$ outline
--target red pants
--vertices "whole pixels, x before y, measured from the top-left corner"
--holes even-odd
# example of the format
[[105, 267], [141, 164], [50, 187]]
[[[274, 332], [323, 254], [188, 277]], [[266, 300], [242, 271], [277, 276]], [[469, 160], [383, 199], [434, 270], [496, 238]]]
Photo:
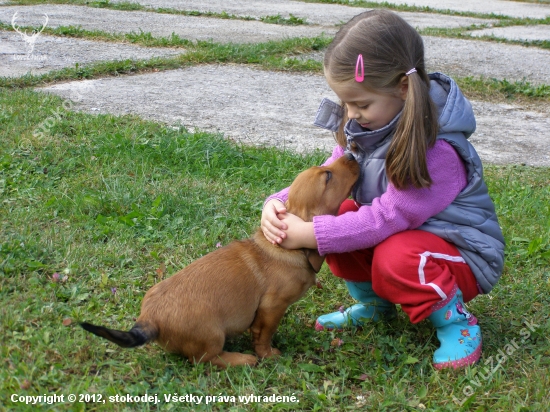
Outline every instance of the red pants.
[[[434, 306], [453, 297], [456, 292], [455, 284], [462, 292], [465, 303], [469, 301], [480, 293], [477, 282], [470, 268], [454, 245], [431, 233], [419, 230], [411, 230], [395, 234], [373, 248], [338, 254], [326, 254], [326, 262], [334, 275], [351, 282], [372, 282], [373, 289], [378, 296], [391, 302], [400, 305], [413, 323], [417, 323], [429, 316], [434, 311]], [[348, 200], [341, 205], [339, 214], [358, 210], [355, 202]]]

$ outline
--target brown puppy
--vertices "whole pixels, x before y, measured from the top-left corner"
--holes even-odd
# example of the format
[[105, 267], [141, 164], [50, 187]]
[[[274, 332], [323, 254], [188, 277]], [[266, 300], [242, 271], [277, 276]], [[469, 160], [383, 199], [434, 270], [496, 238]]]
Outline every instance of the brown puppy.
[[[257, 361], [256, 356], [222, 351], [227, 336], [239, 334], [250, 328], [253, 338], [254, 351], [260, 359], [277, 355], [281, 352], [271, 346], [271, 341], [280, 321], [288, 307], [302, 296], [315, 282], [315, 275], [323, 261], [316, 251], [306, 250], [286, 250], [268, 242], [260, 229], [251, 239], [236, 241], [204, 256], [169, 278], [153, 286], [144, 297], [139, 318], [131, 330], [125, 332], [85, 323], [80, 324], [84, 329], [124, 347], [135, 347], [150, 341], [156, 341], [166, 350], [184, 355], [192, 362], [209, 362], [223, 368], [229, 365], [254, 365]], [[340, 205], [348, 196], [359, 175], [359, 167], [351, 155], [339, 159], [327, 167], [313, 167], [299, 174], [290, 187], [287, 210], [306, 221], [311, 221], [314, 215], [336, 214]]]

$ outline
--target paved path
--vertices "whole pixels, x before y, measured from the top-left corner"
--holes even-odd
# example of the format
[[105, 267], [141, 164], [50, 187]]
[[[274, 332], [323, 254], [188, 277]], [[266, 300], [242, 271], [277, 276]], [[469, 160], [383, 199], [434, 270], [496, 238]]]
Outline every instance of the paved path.
[[[548, 4], [539, 4], [506, 0], [462, 0], [458, 1], [454, 0], [391, 0], [391, 4], [429, 7], [439, 10], [450, 10], [460, 12], [470, 12], [490, 14], [493, 13], [499, 15], [514, 17], [526, 17], [539, 19], [550, 16], [550, 8]], [[387, 0], [373, 0], [378, 3], [382, 3]]]
[[[76, 108], [94, 113], [134, 113], [149, 119], [222, 133], [227, 137], [251, 144], [274, 145], [300, 151], [316, 148], [330, 150], [334, 144], [331, 134], [310, 125], [321, 97], [334, 97], [321, 75], [269, 72], [246, 66], [233, 65], [223, 66], [205, 65], [184, 69], [113, 78], [70, 82], [47, 87], [43, 90], [76, 101]], [[207, 2], [195, 0], [137, 0], [144, 6], [206, 11], [256, 17], [279, 15], [304, 18], [308, 24], [299, 26], [282, 26], [253, 21], [197, 17], [141, 11], [130, 12], [68, 5], [0, 6], [0, 21], [10, 24], [14, 13], [19, 12], [21, 24], [36, 26], [45, 12], [49, 17], [48, 27], [73, 26], [113, 33], [149, 32], [157, 38], [175, 33], [190, 40], [209, 39], [219, 42], [249, 43], [293, 37], [311, 37], [323, 33], [333, 35], [340, 23], [365, 9], [345, 6], [285, 0], [214, 0]], [[520, 163], [550, 167], [550, 105], [524, 106], [518, 103], [503, 104], [473, 101], [479, 127], [471, 139], [484, 161], [496, 163]], [[550, 84], [550, 52], [546, 49], [469, 39], [455, 39], [424, 36], [428, 68], [454, 75], [528, 81], [535, 84]], [[35, 73], [102, 60], [141, 59], [178, 53], [185, 53], [185, 49], [150, 48], [133, 45], [39, 35], [31, 59], [24, 60], [27, 46], [16, 32], [0, 32], [0, 76], [19, 76], [30, 70]], [[473, 24], [487, 28], [467, 33], [473, 36], [492, 34], [502, 38], [537, 40], [548, 40], [548, 25], [499, 28], [491, 27], [495, 20], [427, 13], [399, 13], [417, 28], [435, 27], [446, 28], [467, 27]], [[473, 1], [411, 1], [406, 4], [489, 14], [488, 9], [502, 15], [540, 18], [550, 15], [550, 5], [493, 0]], [[301, 58], [322, 59], [322, 52]]]
[[[284, 16], [292, 14], [298, 17], [307, 17], [308, 21], [322, 21], [332, 14], [339, 17], [342, 8], [348, 9], [353, 7], [312, 3], [303, 3], [299, 1], [285, 0], [229, 0], [219, 1], [189, 0], [184, 1], [178, 0], [133, 0], [142, 5], [158, 8], [162, 7], [178, 9], [208, 11], [225, 11], [231, 14], [248, 15], [254, 16], [280, 14]], [[505, 16], [518, 17], [543, 18], [550, 15], [550, 9], [548, 5], [517, 2], [506, 0], [393, 0], [373, 0], [378, 3], [388, 2], [392, 4], [428, 7], [438, 10], [451, 10], [461, 12], [471, 12], [488, 14], [492, 13]], [[115, 2], [123, 2], [127, 0], [111, 0]]]
[[[336, 98], [321, 76], [272, 73], [243, 66], [214, 66], [210, 65], [134, 76], [87, 81], [86, 90], [81, 91], [80, 107], [92, 113], [138, 114], [149, 119], [159, 120], [171, 124], [180, 124], [191, 130], [195, 128], [212, 132], [221, 132], [235, 140], [254, 145], [272, 145], [302, 151], [315, 147], [329, 151], [334, 147], [334, 141], [330, 133], [312, 125], [314, 115], [323, 97]], [[472, 101], [477, 117], [477, 132], [470, 138], [482, 158], [495, 163], [524, 163], [536, 166], [550, 165], [550, 113], [543, 114], [517, 106]], [[80, 82], [73, 82], [45, 88], [68, 99]], [[220, 88], [220, 79], [231, 80], [226, 82]]]
[[513, 27], [491, 28], [473, 31], [471, 35], [475, 37], [480, 36], [493, 36], [513, 40], [543, 40], [550, 41], [550, 25], [538, 25], [536, 26], [517, 26]]
[[135, 60], [150, 59], [154, 57], [168, 56], [186, 52], [183, 50], [164, 48], [149, 48], [128, 44], [122, 44], [43, 35], [39, 36], [35, 44], [34, 51], [31, 55], [27, 55], [27, 45], [17, 33], [0, 31], [0, 76], [11, 77], [18, 77], [30, 72], [34, 74], [42, 74], [67, 67], [75, 67], [76, 62], [82, 65], [99, 61], [107, 61], [131, 59]]
[[336, 31], [336, 26], [326, 27], [302, 25], [298, 26], [287, 26], [263, 23], [258, 21], [224, 20], [206, 17], [198, 17], [137, 11], [129, 12], [81, 6], [59, 5], [42, 5], [38, 6], [16, 6], [0, 8], [0, 21], [7, 23], [11, 21], [13, 15], [16, 11], [22, 16], [21, 21], [26, 17], [28, 22], [46, 13], [49, 17], [48, 26], [52, 28], [63, 26], [78, 26], [87, 30], [99, 30], [110, 33], [130, 33], [149, 32], [156, 37], [168, 37], [173, 33], [190, 40], [212, 40], [216, 42], [229, 42], [250, 43], [271, 40], [280, 40], [287, 37], [315, 37], [328, 30], [333, 35]]

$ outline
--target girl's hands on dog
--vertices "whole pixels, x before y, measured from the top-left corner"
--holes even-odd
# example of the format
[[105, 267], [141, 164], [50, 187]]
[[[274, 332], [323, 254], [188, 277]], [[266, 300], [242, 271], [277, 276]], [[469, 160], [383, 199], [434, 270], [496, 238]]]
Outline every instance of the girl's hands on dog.
[[314, 234], [313, 223], [311, 222], [306, 222], [299, 217], [290, 213], [285, 213], [278, 216], [282, 223], [287, 225], [287, 229], [284, 231], [285, 237], [280, 244], [280, 246], [286, 249], [299, 249], [301, 248], [314, 249], [318, 248], [316, 239]]
[[286, 212], [286, 208], [283, 203], [275, 199], [273, 199], [265, 204], [262, 214], [261, 227], [265, 237], [273, 244], [277, 244], [286, 249], [297, 249], [302, 248], [317, 249], [317, 242], [315, 237], [312, 223], [304, 221], [295, 215]]
[[272, 199], [265, 204], [262, 212], [261, 223], [261, 228], [267, 240], [274, 244], [281, 244], [287, 235], [282, 231], [287, 229], [287, 225], [279, 219], [279, 214], [283, 214], [287, 212], [285, 205], [280, 201], [276, 199]]

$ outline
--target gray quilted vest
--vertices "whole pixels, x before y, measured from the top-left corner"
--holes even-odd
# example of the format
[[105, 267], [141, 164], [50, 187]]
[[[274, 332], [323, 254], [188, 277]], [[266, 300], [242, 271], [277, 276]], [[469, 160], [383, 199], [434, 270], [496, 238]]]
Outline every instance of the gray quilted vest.
[[[475, 119], [470, 103], [462, 94], [454, 81], [441, 73], [434, 73], [429, 75], [431, 82], [430, 95], [438, 108], [440, 130], [437, 138], [442, 139], [451, 144], [463, 160], [467, 170], [468, 178], [468, 185], [445, 210], [430, 218], [418, 228], [434, 234], [454, 244], [472, 270], [483, 292], [489, 293], [498, 280], [503, 270], [505, 242], [496, 215], [494, 206], [483, 179], [483, 170], [480, 158], [467, 139], [475, 130]], [[348, 149], [354, 144], [353, 152], [362, 167], [360, 182], [354, 190], [353, 197], [361, 205], [370, 205], [374, 199], [381, 196], [387, 189], [388, 181], [385, 168], [385, 159], [400, 113], [386, 127], [375, 131], [366, 131], [353, 120], [348, 121], [344, 128], [348, 139]]]

